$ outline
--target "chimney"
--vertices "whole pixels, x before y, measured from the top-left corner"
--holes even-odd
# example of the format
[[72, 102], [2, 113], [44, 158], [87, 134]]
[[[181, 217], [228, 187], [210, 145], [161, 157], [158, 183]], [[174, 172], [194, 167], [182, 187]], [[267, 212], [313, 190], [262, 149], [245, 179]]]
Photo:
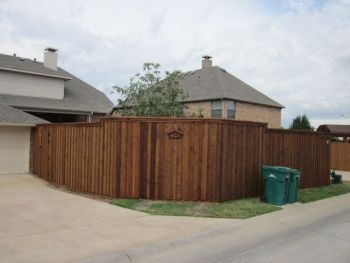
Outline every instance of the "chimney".
[[212, 57], [208, 55], [206, 55], [202, 57], [203, 61], [202, 59], [202, 66], [203, 70], [205, 68], [211, 68], [212, 66]]
[[51, 69], [56, 71], [57, 69], [57, 56], [58, 58], [57, 50], [56, 48], [48, 47], [47, 47], [44, 52], [44, 66]]

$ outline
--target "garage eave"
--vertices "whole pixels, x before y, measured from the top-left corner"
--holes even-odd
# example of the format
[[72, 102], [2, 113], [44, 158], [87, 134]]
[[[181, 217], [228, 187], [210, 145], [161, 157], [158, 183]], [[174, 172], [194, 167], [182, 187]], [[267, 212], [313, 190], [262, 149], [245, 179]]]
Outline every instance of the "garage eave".
[[23, 127], [35, 127], [36, 125], [37, 124], [32, 124], [16, 123], [0, 123], [0, 126], [10, 126], [14, 127], [12, 126]]

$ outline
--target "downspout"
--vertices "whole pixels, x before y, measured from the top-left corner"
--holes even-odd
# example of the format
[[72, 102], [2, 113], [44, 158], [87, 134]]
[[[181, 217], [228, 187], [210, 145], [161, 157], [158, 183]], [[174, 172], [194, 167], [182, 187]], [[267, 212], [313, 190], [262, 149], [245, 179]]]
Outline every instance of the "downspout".
[[91, 112], [89, 116], [88, 114], [88, 121], [89, 123], [92, 122], [92, 118], [93, 112]]
[[221, 98], [221, 102], [222, 112], [222, 118], [228, 118], [226, 117], [228, 116], [225, 117], [225, 113], [224, 102], [224, 98]]

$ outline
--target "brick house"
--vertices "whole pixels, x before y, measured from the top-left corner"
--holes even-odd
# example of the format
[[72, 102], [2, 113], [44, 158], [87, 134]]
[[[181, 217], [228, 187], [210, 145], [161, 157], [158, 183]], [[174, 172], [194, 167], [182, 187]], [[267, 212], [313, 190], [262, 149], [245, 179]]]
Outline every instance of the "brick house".
[[[202, 62], [202, 68], [198, 70], [183, 73], [182, 77], [179, 82], [179, 87], [183, 89], [188, 96], [183, 102], [185, 109], [186, 115], [191, 117], [200, 116], [206, 118], [229, 118], [239, 120], [262, 122], [267, 123], [269, 128], [281, 128], [281, 115], [282, 105], [243, 82], [229, 73], [225, 70], [217, 66], [212, 66], [212, 61], [210, 56], [204, 56]], [[110, 114], [116, 116], [120, 115], [120, 107], [116, 106]]]
[[225, 70], [217, 66], [212, 66], [212, 60], [210, 56], [204, 56], [202, 62], [202, 68], [197, 70], [184, 73], [184, 77], [179, 82], [179, 86], [188, 94], [188, 98], [184, 102], [186, 109], [187, 115], [198, 115], [199, 113], [206, 118], [231, 118], [237, 120], [243, 120], [261, 122], [267, 122], [269, 128], [281, 128], [281, 111], [283, 106], [245, 83], [232, 75]]

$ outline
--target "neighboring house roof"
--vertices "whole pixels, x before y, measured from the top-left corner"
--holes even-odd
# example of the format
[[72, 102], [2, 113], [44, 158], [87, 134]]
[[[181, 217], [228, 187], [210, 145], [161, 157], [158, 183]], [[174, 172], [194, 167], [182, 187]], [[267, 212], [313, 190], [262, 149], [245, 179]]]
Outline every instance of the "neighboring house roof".
[[8, 105], [0, 104], [0, 124], [29, 124], [29, 125], [33, 124], [37, 124], [50, 123], [47, 121], [42, 119], [22, 111], [9, 106]]
[[19, 69], [31, 70], [36, 73], [47, 73], [51, 75], [54, 73], [67, 79], [64, 83], [64, 99], [52, 99], [36, 97], [21, 96], [4, 94], [0, 94], [0, 103], [6, 104], [18, 108], [25, 110], [41, 110], [47, 112], [63, 112], [86, 114], [91, 112], [104, 114], [109, 112], [113, 106], [113, 104], [104, 93], [96, 89], [90, 85], [59, 67], [58, 68], [57, 72], [46, 67], [40, 62], [35, 62], [29, 59], [24, 59], [24, 61], [20, 61], [18, 57], [2, 55], [0, 57], [0, 71], [3, 65], [12, 66], [12, 68], [16, 67]]
[[350, 136], [350, 125], [341, 125], [323, 124], [325, 125], [320, 125], [317, 130], [318, 131], [327, 132], [325, 133], [330, 133], [331, 135], [338, 136]]
[[33, 60], [20, 57], [7, 55], [3, 54], [0, 54], [0, 70], [2, 70], [18, 72], [29, 74], [46, 76], [50, 77], [66, 79], [71, 79], [71, 76], [58, 67], [57, 71], [51, 69], [44, 66], [42, 62], [34, 61]]
[[217, 66], [207, 68], [203, 68], [195, 71], [191, 71], [183, 74], [183, 78], [179, 82], [179, 87], [183, 89], [189, 96], [185, 102], [200, 101], [223, 99], [227, 99], [269, 106], [279, 108], [283, 108], [284, 106], [275, 101], [258, 91], [232, 75], [225, 70]]

